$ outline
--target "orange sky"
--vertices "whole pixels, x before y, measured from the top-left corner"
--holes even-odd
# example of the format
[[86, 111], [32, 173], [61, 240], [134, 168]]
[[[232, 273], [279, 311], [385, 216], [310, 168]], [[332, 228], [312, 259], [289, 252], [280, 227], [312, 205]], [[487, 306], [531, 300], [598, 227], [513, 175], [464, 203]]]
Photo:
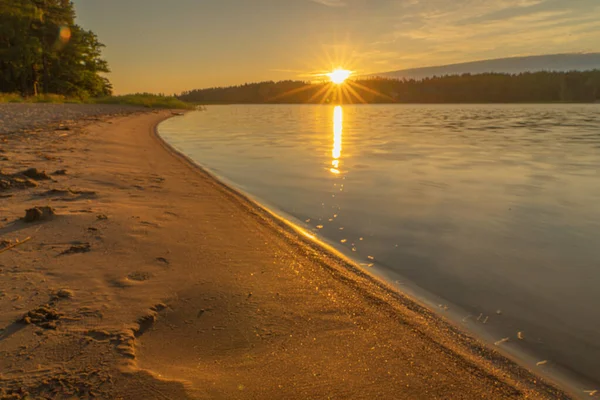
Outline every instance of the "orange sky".
[[79, 24], [96, 32], [107, 47], [104, 53], [112, 68], [111, 78], [117, 94], [142, 91], [176, 93], [184, 90], [266, 80], [309, 79], [310, 74], [337, 67], [353, 69], [362, 74], [425, 66], [521, 55], [600, 51], [600, 2], [596, 0], [282, 0], [75, 0]]

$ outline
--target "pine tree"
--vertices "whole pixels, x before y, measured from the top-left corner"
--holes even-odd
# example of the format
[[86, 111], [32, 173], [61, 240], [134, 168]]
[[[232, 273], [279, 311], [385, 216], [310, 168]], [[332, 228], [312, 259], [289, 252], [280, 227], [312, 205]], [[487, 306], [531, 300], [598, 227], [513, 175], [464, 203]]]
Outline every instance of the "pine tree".
[[0, 0], [0, 92], [19, 92], [23, 95], [36, 95], [40, 93], [52, 93], [78, 97], [99, 96], [111, 94], [111, 83], [101, 74], [109, 72], [108, 64], [101, 57], [102, 45], [94, 33], [83, 29], [75, 23], [75, 11], [72, 2], [68, 0]]

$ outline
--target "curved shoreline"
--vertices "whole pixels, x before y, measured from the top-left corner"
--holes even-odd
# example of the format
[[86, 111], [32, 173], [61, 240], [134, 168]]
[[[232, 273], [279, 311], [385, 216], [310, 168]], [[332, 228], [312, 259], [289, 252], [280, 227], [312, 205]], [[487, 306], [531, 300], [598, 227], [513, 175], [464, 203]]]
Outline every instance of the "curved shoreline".
[[[536, 385], [536, 389], [554, 396], [579, 396], [572, 387], [567, 387], [568, 392], [561, 392], [553, 382], [553, 377], [542, 377], [530, 371], [506, 352], [492, 348], [457, 325], [449, 321], [428, 307], [420, 300], [402, 292], [380, 277], [374, 275], [359, 266], [357, 262], [348, 257], [331, 245], [314, 236], [298, 225], [264, 205], [257, 199], [226, 183], [217, 175], [211, 172], [169, 144], [157, 131], [161, 121], [153, 128], [153, 137], [173, 156], [198, 173], [210, 178], [218, 188], [280, 233], [291, 244], [302, 250], [318, 253], [319, 264], [330, 271], [332, 278], [342, 281], [367, 298], [381, 306], [389, 307], [390, 316], [398, 312], [398, 307], [405, 308], [427, 320], [427, 330], [431, 334], [431, 324], [435, 325], [433, 329], [446, 334], [442, 335], [435, 333], [427, 338], [443, 346], [444, 350], [460, 355], [466, 361], [477, 363], [477, 358], [491, 364], [503, 372]], [[422, 323], [414, 326], [423, 328]]]
[[[3, 156], [10, 160], [9, 179], [23, 167], [49, 171], [50, 180], [43, 173], [35, 185], [10, 189], [1, 204], [6, 219], [0, 226], [1, 239], [25, 241], [16, 250], [3, 251], [0, 269], [0, 331], [0, 395], [43, 397], [49, 393], [83, 397], [143, 399], [187, 398], [351, 398], [556, 399], [568, 395], [469, 336], [434, 313], [301, 234], [257, 204], [167, 147], [157, 135], [157, 124], [172, 115], [165, 110], [74, 125], [66, 133], [51, 130], [9, 137], [3, 144]], [[25, 208], [52, 205], [57, 215], [28, 225], [21, 220]]]

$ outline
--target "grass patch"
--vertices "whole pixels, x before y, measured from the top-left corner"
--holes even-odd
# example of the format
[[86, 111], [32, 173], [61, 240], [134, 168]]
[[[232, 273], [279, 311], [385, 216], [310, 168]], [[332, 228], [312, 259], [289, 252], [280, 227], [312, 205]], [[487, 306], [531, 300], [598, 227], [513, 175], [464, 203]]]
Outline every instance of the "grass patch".
[[0, 93], [0, 103], [19, 103], [24, 102], [24, 99], [20, 95], [11, 93]]
[[138, 106], [149, 108], [189, 109], [194, 109], [195, 105], [184, 102], [174, 97], [142, 93], [144, 94], [135, 94], [118, 96], [114, 96], [91, 100], [95, 103], [102, 104], [114, 104]]
[[8, 93], [0, 93], [0, 103], [46, 103], [61, 104], [65, 103], [86, 104], [107, 104], [126, 105], [150, 108], [183, 109], [194, 109], [195, 105], [184, 102], [174, 97], [168, 96], [149, 94], [146, 93], [117, 96], [112, 96], [101, 98], [91, 98], [84, 100], [77, 98], [72, 98], [54, 94], [49, 94], [27, 97], [23, 97], [18, 94]]
[[45, 94], [43, 95], [39, 95], [34, 97], [30, 97], [26, 99], [25, 98], [25, 102], [34, 103], [43, 103], [58, 104], [62, 104], [70, 100], [65, 97], [65, 96], [53, 94]]
[[24, 97], [18, 94], [10, 93], [0, 93], [0, 103], [51, 103], [55, 104], [72, 103], [82, 103], [81, 99], [73, 98], [68, 98], [64, 96], [55, 94], [45, 94], [36, 96]]

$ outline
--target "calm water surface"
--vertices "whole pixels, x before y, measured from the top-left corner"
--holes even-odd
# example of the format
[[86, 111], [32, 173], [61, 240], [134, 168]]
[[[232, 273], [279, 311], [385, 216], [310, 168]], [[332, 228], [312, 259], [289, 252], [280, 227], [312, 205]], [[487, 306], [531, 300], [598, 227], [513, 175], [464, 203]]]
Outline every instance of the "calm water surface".
[[542, 372], [561, 372], [577, 378], [579, 390], [600, 388], [600, 105], [539, 105], [361, 106], [217, 106], [164, 122], [159, 129], [161, 135], [176, 148], [210, 170], [269, 205], [299, 220], [315, 233], [399, 287], [419, 294], [459, 322], [491, 342], [510, 337], [510, 341], [497, 345], [508, 352], [517, 352]]

